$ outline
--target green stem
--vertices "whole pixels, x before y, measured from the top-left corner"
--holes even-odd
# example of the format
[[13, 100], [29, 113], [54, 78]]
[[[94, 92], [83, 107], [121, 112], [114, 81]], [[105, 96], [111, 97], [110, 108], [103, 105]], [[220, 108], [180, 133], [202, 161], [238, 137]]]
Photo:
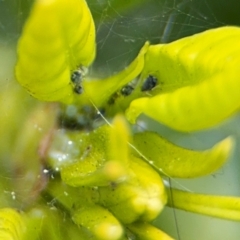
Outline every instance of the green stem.
[[170, 189], [169, 191], [171, 196], [169, 196], [169, 200], [167, 204], [168, 206], [192, 212], [210, 216], [229, 220], [240, 221], [240, 197], [224, 196], [220, 196], [200, 194], [187, 192], [175, 189]]

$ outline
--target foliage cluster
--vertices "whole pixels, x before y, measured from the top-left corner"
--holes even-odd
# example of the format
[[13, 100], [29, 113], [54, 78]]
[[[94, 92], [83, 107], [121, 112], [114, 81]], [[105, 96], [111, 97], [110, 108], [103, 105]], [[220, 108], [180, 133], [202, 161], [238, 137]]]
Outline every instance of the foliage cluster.
[[[147, 41], [134, 60], [124, 70], [103, 79], [97, 79], [88, 74], [88, 68], [93, 63], [96, 53], [95, 25], [89, 9], [85, 0], [36, 0], [25, 25], [17, 47], [18, 58], [15, 69], [17, 82], [31, 95], [41, 101], [35, 101], [25, 96], [22, 90], [17, 87], [13, 91], [9, 101], [8, 118], [17, 106], [16, 102], [24, 98], [29, 107], [29, 114], [17, 121], [23, 123], [11, 156], [14, 171], [11, 183], [14, 187], [16, 193], [21, 192], [22, 199], [17, 203], [3, 196], [1, 202], [5, 202], [0, 212], [1, 223], [0, 236], [4, 239], [22, 240], [27, 239], [94, 239], [99, 240], [136, 239], [151, 240], [172, 238], [150, 223], [160, 214], [165, 205], [189, 211], [232, 220], [240, 221], [240, 199], [236, 197], [215, 196], [192, 193], [176, 189], [169, 190], [163, 179], [170, 178], [192, 178], [214, 173], [228, 160], [234, 146], [233, 137], [228, 137], [206, 151], [196, 151], [176, 146], [156, 133], [144, 129], [133, 133], [131, 124], [135, 124], [141, 113], [173, 129], [184, 132], [194, 132], [215, 126], [239, 111], [239, 75], [237, 71], [240, 59], [238, 43], [240, 36], [240, 29], [236, 27], [223, 27], [210, 30], [166, 44], [152, 45]], [[2, 185], [7, 186], [8, 182], [2, 181]]]

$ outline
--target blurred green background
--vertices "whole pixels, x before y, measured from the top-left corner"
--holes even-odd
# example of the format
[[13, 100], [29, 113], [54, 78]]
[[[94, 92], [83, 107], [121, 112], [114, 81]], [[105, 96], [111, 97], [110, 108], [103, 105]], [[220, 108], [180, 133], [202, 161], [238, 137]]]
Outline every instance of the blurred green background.
[[[91, 75], [99, 77], [107, 76], [126, 67], [136, 55], [146, 40], [152, 43], [166, 43], [211, 28], [228, 25], [240, 25], [240, 0], [181, 0], [133, 0], [129, 1], [123, 0], [87, 0], [96, 24], [98, 53], [96, 60], [89, 71]], [[240, 116], [236, 115], [222, 124], [208, 131], [192, 134], [176, 132], [149, 120], [141, 119], [149, 129], [154, 129], [168, 139], [182, 146], [198, 149], [205, 149], [227, 136], [232, 134], [236, 139], [236, 149], [228, 164], [222, 169], [213, 175], [203, 178], [188, 180], [171, 180], [170, 184], [175, 187], [188, 189], [190, 191], [212, 194], [240, 196], [240, 181], [239, 174], [240, 170], [239, 157], [240, 150], [239, 145], [240, 128], [239, 124]], [[16, 43], [22, 28], [31, 8], [33, 0], [0, 0], [0, 84], [1, 88], [0, 109], [5, 109], [1, 107], [10, 101], [6, 98], [12, 98], [11, 92], [15, 85], [12, 81], [14, 77], [13, 69], [16, 57]], [[166, 208], [159, 218], [155, 223], [167, 232], [177, 239], [185, 240], [240, 239], [240, 223], [216, 219]], [[9, 163], [11, 152], [11, 142], [14, 137], [14, 131], [18, 131], [20, 119], [24, 119], [23, 115], [28, 113], [29, 100], [25, 95], [18, 104], [22, 114], [11, 115], [14, 121], [8, 121], [1, 132], [0, 143], [9, 142], [8, 147], [4, 147], [5, 151], [1, 150], [0, 165], [2, 169], [0, 179], [4, 179], [3, 183], [11, 177], [3, 171], [11, 167]], [[1, 115], [5, 114], [6, 109], [1, 111]], [[10, 130], [13, 137], [9, 137]]]

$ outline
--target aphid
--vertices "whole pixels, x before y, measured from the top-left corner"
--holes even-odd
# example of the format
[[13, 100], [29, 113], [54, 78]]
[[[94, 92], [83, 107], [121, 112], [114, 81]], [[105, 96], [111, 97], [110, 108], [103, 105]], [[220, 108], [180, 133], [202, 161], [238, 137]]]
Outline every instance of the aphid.
[[126, 85], [121, 89], [121, 93], [123, 96], [127, 96], [131, 94], [134, 89], [131, 85]]
[[76, 84], [80, 84], [82, 82], [83, 76], [81, 71], [80, 70], [76, 70], [74, 71], [73, 71], [71, 75], [71, 79], [72, 83]]
[[114, 104], [116, 99], [119, 97], [119, 93], [117, 92], [116, 92], [112, 94], [108, 101], [109, 106], [110, 105]]
[[71, 75], [71, 81], [73, 84], [73, 89], [75, 93], [80, 94], [83, 92], [83, 89], [81, 85], [83, 79], [83, 75], [81, 69], [80, 69], [73, 71]]
[[74, 92], [78, 94], [81, 94], [83, 91], [83, 89], [81, 85], [80, 84], [76, 84], [73, 89], [74, 89]]
[[141, 91], [149, 91], [153, 89], [157, 84], [157, 78], [151, 75], [149, 75], [143, 83], [142, 88], [141, 86]]

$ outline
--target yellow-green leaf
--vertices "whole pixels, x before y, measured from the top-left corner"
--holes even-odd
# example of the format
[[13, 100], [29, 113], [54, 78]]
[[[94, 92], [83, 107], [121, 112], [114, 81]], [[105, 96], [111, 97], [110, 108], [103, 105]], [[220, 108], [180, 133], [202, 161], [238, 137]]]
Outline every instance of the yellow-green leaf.
[[123, 234], [123, 229], [121, 225], [117, 219], [112, 215], [112, 213], [100, 206], [93, 204], [88, 204], [90, 205], [85, 205], [74, 211], [73, 216], [73, 220], [76, 224], [85, 228], [89, 231], [89, 239], [93, 238], [97, 240], [120, 240]]
[[[89, 104], [91, 100], [97, 107], [101, 107], [105, 105], [117, 91], [119, 91], [123, 86], [137, 78], [141, 72], [143, 68], [144, 64], [144, 56], [148, 50], [149, 44], [147, 41], [141, 49], [137, 57], [132, 61], [128, 67], [116, 74], [111, 76], [104, 79], [85, 79], [82, 85], [83, 85], [84, 92], [76, 101], [80, 104], [84, 105], [85, 104]], [[108, 105], [106, 110], [109, 111], [110, 105]]]
[[136, 148], [140, 150], [143, 155], [148, 159], [152, 166], [158, 169], [164, 173], [168, 176], [182, 178], [188, 178], [197, 177], [213, 173], [215, 171], [218, 169], [228, 160], [233, 148], [233, 140], [231, 137], [227, 138], [214, 146], [210, 149], [203, 151], [195, 151], [179, 147], [169, 142], [161, 137], [157, 134], [152, 132], [145, 132], [134, 135], [134, 144]]
[[18, 44], [18, 59], [16, 67], [16, 77], [19, 83], [33, 96], [44, 101], [59, 101], [65, 103], [71, 103], [74, 98], [73, 86], [70, 79], [71, 71], [80, 66], [88, 66], [93, 60], [95, 56], [95, 27], [89, 10], [85, 0], [36, 0], [30, 15], [24, 27], [23, 32]]
[[[239, 93], [240, 83], [239, 79], [240, 75], [238, 70], [240, 61], [240, 49], [239, 45], [240, 37], [240, 28], [236, 27], [223, 27], [218, 29], [209, 30], [199, 34], [176, 41], [170, 44], [151, 46], [146, 55], [146, 64], [143, 70], [143, 77], [152, 74], [158, 78], [159, 90], [156, 96], [137, 99], [132, 102], [127, 112], [127, 117], [131, 122], [135, 122], [136, 118], [142, 113], [168, 126], [181, 131], [195, 131], [211, 127], [219, 123], [237, 111], [240, 106], [240, 97]], [[161, 88], [165, 92], [161, 95]]]
[[23, 220], [21, 215], [16, 210], [9, 208], [3, 208], [1, 209], [0, 210], [0, 239], [9, 240], [22, 240], [22, 237], [25, 230], [25, 225], [24, 220]]
[[73, 223], [71, 218], [53, 206], [49, 207], [50, 206], [36, 206], [30, 209], [25, 215], [26, 230], [24, 236], [19, 240], [37, 240], [41, 239], [50, 240], [57, 240], [70, 239], [72, 240], [87, 239], [86, 234]]
[[72, 186], [104, 186], [109, 185], [110, 181], [115, 183], [125, 181], [128, 177], [129, 146], [128, 147], [129, 132], [123, 118], [118, 115], [114, 120], [112, 126], [103, 126], [90, 133], [84, 134], [79, 134], [75, 135], [77, 141], [79, 152], [79, 158], [75, 161], [66, 165], [61, 168], [61, 176], [64, 182]]
[[150, 166], [146, 163], [140, 159], [132, 155], [130, 163], [130, 167], [132, 171], [132, 176], [129, 180], [119, 184], [115, 186], [105, 187], [98, 188], [99, 194], [99, 203], [104, 206], [111, 210], [114, 214], [119, 219], [124, 223], [131, 223], [137, 221], [137, 220], [150, 221], [154, 219], [159, 215], [163, 208], [167, 200], [165, 190], [162, 179], [158, 173]]

